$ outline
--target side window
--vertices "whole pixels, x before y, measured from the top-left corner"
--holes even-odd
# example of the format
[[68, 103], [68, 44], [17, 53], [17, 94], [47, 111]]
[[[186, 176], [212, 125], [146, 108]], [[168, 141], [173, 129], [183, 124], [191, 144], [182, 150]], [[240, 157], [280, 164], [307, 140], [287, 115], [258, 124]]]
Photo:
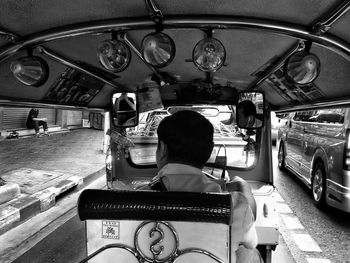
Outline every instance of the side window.
[[310, 117], [308, 121], [310, 122], [327, 123], [332, 124], [336, 124], [343, 123], [344, 121], [345, 110], [343, 109], [332, 109], [328, 110], [322, 110], [316, 111], [314, 115]]
[[314, 115], [314, 111], [304, 111], [300, 112], [296, 112], [296, 113], [293, 118], [293, 120], [298, 121], [309, 121], [310, 117]]
[[296, 112], [293, 118], [293, 120], [297, 121], [301, 121], [301, 112]]
[[345, 108], [339, 108], [337, 109], [333, 109], [325, 110], [325, 109], [309, 111], [305, 111], [295, 112], [294, 116], [291, 118], [295, 121], [312, 122], [322, 123], [337, 124], [342, 124], [344, 121], [345, 112]]
[[327, 113], [329, 114], [324, 114], [322, 119], [321, 120], [322, 122], [329, 123], [343, 123], [344, 119], [344, 116], [338, 113]]
[[312, 115], [309, 117], [308, 121], [311, 122], [319, 122], [320, 112], [318, 111], [314, 111]]

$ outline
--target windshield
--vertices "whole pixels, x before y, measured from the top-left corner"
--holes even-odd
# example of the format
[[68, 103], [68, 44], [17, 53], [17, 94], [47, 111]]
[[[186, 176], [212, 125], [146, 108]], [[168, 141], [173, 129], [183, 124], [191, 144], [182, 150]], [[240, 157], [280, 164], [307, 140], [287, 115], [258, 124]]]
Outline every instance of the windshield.
[[[215, 145], [208, 163], [221, 163], [226, 155], [226, 166], [232, 167], [247, 168], [252, 166], [258, 156], [257, 148], [255, 144], [256, 138], [255, 133], [246, 137], [247, 131], [237, 127], [235, 117], [235, 106], [224, 106], [216, 106], [217, 114], [212, 114], [213, 106], [201, 106], [199, 112], [209, 120], [213, 124], [214, 130], [214, 141]], [[135, 127], [127, 129], [127, 136], [134, 142], [135, 147], [130, 148], [130, 160], [137, 165], [147, 165], [156, 164], [157, 132], [157, 128], [161, 120], [172, 112], [166, 109], [162, 109], [139, 114], [139, 125]], [[202, 110], [206, 107], [212, 111]], [[210, 114], [205, 113], [210, 112]]]

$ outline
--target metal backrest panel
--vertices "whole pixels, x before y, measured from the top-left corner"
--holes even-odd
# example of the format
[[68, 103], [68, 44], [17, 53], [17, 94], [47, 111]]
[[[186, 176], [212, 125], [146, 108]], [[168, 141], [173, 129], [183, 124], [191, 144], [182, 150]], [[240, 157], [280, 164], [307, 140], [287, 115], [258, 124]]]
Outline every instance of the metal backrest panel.
[[93, 219], [138, 220], [177, 221], [204, 222], [221, 223], [229, 225], [231, 221], [231, 195], [222, 193], [201, 193], [179, 192], [138, 191], [120, 191], [98, 190], [89, 189], [82, 192], [79, 198], [78, 205], [78, 212], [81, 220]]
[[119, 220], [86, 220], [87, 232], [87, 249], [89, 257], [85, 259], [95, 263], [102, 262], [156, 262], [160, 263], [171, 262], [199, 262], [204, 263], [221, 262], [229, 262], [230, 252], [229, 232], [230, 227], [224, 224], [193, 222], [142, 221]]

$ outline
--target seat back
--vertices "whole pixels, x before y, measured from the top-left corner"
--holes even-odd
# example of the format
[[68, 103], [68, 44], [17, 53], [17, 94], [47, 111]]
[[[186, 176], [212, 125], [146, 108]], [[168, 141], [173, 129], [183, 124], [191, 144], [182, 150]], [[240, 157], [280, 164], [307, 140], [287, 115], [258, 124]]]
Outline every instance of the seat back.
[[120, 191], [98, 190], [86, 190], [81, 193], [78, 203], [78, 212], [81, 220], [86, 220], [87, 247], [88, 257], [81, 262], [138, 262], [211, 262], [230, 262], [230, 236], [231, 210], [231, 199], [230, 194], [216, 193], [163, 192], [153, 191]]

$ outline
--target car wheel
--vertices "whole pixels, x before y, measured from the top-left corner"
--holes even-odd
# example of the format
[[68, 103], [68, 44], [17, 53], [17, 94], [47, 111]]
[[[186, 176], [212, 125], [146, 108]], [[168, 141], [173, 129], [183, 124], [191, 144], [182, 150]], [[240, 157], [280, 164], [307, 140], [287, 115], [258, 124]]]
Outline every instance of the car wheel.
[[281, 171], [285, 171], [285, 155], [283, 143], [280, 143], [279, 149], [278, 152], [278, 166]]
[[316, 206], [320, 208], [324, 206], [325, 204], [326, 181], [326, 179], [324, 165], [321, 163], [317, 163], [314, 168], [313, 170], [312, 179], [312, 186], [311, 184], [313, 198]]

